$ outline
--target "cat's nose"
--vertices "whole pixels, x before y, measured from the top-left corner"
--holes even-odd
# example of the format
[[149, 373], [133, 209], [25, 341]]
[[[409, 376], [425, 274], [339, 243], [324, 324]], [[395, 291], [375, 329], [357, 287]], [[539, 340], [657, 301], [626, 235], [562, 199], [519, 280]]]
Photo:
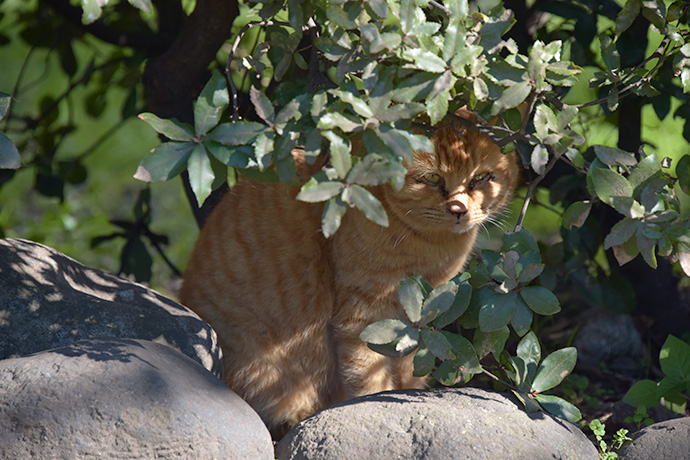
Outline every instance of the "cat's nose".
[[448, 208], [449, 212], [459, 218], [460, 217], [467, 213], [467, 207], [460, 201], [455, 200], [448, 203]]

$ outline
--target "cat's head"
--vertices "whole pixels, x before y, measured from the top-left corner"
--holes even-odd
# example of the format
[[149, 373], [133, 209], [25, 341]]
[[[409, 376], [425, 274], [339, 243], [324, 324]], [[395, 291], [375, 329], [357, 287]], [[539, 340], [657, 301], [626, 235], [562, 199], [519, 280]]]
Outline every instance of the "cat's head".
[[[498, 147], [484, 135], [450, 121], [437, 128], [432, 138], [435, 149], [434, 154], [414, 152], [414, 165], [409, 167], [403, 188], [398, 192], [387, 191], [387, 202], [389, 210], [414, 229], [423, 233], [451, 232], [458, 234], [466, 232], [483, 223], [495, 221], [512, 198], [519, 174], [514, 153], [503, 154]], [[461, 108], [456, 114], [476, 123], [476, 116]]]

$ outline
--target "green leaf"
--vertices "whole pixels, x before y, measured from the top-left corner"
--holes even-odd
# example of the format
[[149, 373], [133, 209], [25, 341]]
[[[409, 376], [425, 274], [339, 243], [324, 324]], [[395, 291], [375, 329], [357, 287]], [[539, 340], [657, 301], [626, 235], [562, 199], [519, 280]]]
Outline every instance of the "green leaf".
[[452, 360], [455, 356], [452, 345], [444, 335], [439, 331], [423, 328], [420, 332], [421, 339], [428, 349], [437, 357], [442, 360]]
[[480, 329], [476, 329], [473, 338], [473, 346], [479, 358], [483, 358], [492, 352], [495, 357], [498, 357], [505, 347], [505, 345], [510, 334], [509, 328], [507, 327], [491, 332], [485, 332]]
[[661, 172], [661, 166], [655, 154], [650, 154], [650, 155], [642, 159], [634, 168], [628, 177], [628, 181], [634, 189], [636, 189], [650, 179]]
[[327, 238], [334, 234], [340, 226], [343, 216], [347, 210], [347, 205], [337, 196], [330, 199], [326, 202], [322, 216], [322, 232], [326, 238]]
[[470, 302], [472, 291], [472, 287], [469, 282], [469, 273], [462, 275], [458, 280], [458, 288], [452, 304], [448, 310], [442, 313], [433, 320], [433, 324], [437, 329], [441, 329], [458, 319], [467, 309]]
[[380, 201], [369, 191], [358, 185], [352, 185], [349, 187], [352, 202], [368, 219], [377, 224], [386, 227], [389, 225], [387, 214]]
[[340, 182], [329, 181], [323, 182], [319, 182], [313, 177], [302, 186], [300, 192], [297, 194], [296, 199], [307, 202], [320, 202], [328, 200], [335, 196], [340, 194], [343, 188], [343, 184]]
[[159, 181], [166, 181], [176, 176], [183, 171], [187, 164], [188, 159], [197, 144], [190, 142], [166, 142], [157, 147], [145, 155], [133, 178], [146, 182]]
[[104, 6], [109, 1], [89, 0], [81, 0], [83, 12], [82, 17], [82, 24], [89, 24], [95, 21], [100, 17], [102, 12], [101, 7], [102, 3]]
[[592, 208], [592, 203], [589, 201], [580, 201], [571, 204], [566, 210], [563, 215], [562, 222], [563, 227], [567, 229], [572, 229], [573, 227], [580, 228], [585, 222]]
[[187, 166], [189, 177], [190, 185], [199, 205], [203, 204], [205, 200], [210, 194], [212, 190], [212, 185], [215, 177], [210, 160], [205, 148], [200, 144], [196, 144], [188, 160]]
[[321, 133], [330, 143], [330, 147], [331, 163], [340, 178], [344, 179], [347, 175], [352, 165], [352, 160], [350, 152], [351, 149], [349, 140], [344, 139], [332, 131], [325, 131]]
[[642, 3], [642, 0], [628, 0], [624, 5], [622, 9], [618, 15], [616, 19], [616, 36], [620, 36], [624, 31], [628, 29], [636, 17], [639, 15]]
[[571, 373], [576, 363], [577, 357], [577, 350], [573, 347], [568, 347], [553, 352], [544, 359], [538, 370], [532, 385], [532, 390], [538, 393], [541, 393], [554, 387], [561, 383], [563, 379]]
[[637, 230], [639, 222], [629, 218], [625, 218], [618, 222], [613, 226], [611, 232], [606, 237], [604, 241], [604, 249], [608, 249], [614, 246], [620, 245], [626, 242], [634, 235]]
[[430, 352], [429, 348], [423, 347], [425, 348], [419, 348], [416, 353], [413, 360], [414, 366], [414, 370], [413, 375], [419, 377], [424, 376], [428, 374], [433, 370], [436, 360], [434, 354]]
[[252, 86], [250, 89], [250, 99], [258, 116], [270, 126], [272, 126], [275, 118], [275, 113], [273, 105], [265, 94]]
[[538, 245], [533, 237], [527, 230], [524, 228], [517, 232], [506, 232], [503, 237], [502, 251], [506, 253], [513, 251], [517, 252], [520, 256], [520, 263], [524, 266], [532, 264], [541, 264], [541, 258]]
[[657, 394], [657, 383], [649, 379], [645, 379], [637, 382], [628, 390], [623, 399], [624, 402], [633, 406], [638, 407], [642, 406], [647, 407], [654, 407], [660, 403], [660, 398]]
[[616, 211], [627, 217], [635, 219], [641, 219], [645, 214], [645, 208], [632, 197], [619, 197], [615, 196], [611, 198], [611, 204]]
[[19, 153], [15, 145], [5, 134], [0, 132], [0, 169], [18, 169], [21, 165], [21, 161]]
[[632, 153], [617, 148], [600, 145], [594, 145], [594, 151], [601, 162], [609, 166], [633, 166], [637, 164], [637, 161]]
[[404, 35], [407, 35], [412, 29], [414, 25], [415, 21], [415, 16], [417, 8], [415, 0], [401, 0], [400, 5], [399, 16], [401, 28]]
[[1, 92], [0, 93], [0, 121], [4, 118], [8, 111], [11, 104], [11, 100], [12, 100], [11, 96], [5, 93]]
[[356, 95], [350, 92], [337, 89], [333, 89], [328, 92], [332, 94], [337, 97], [344, 102], [350, 105], [355, 113], [365, 118], [372, 118], [374, 115], [371, 109], [365, 101]]
[[449, 98], [450, 94], [447, 91], [440, 94], [432, 99], [428, 99], [426, 103], [426, 109], [428, 116], [429, 114], [431, 124], [434, 125], [441, 121], [448, 113], [449, 103]]
[[192, 141], [195, 136], [192, 127], [186, 123], [182, 123], [174, 119], [162, 119], [152, 113], [142, 113], [137, 117], [149, 124], [155, 131], [165, 136], [169, 139], [175, 141]]
[[649, 266], [656, 269], [657, 265], [656, 257], [655, 253], [656, 239], [651, 239], [644, 235], [645, 225], [638, 225], [636, 235], [637, 248], [645, 261]]
[[362, 128], [362, 123], [358, 118], [352, 115], [334, 112], [330, 112], [323, 115], [319, 120], [316, 127], [321, 130], [329, 130], [337, 128], [344, 132], [351, 132]]
[[676, 175], [678, 179], [678, 183], [681, 188], [685, 194], [690, 194], [690, 155], [686, 154], [679, 160], [676, 166]]
[[152, 9], [152, 5], [150, 0], [128, 0], [129, 3], [135, 7], [144, 11], [148, 13], [151, 13]]
[[509, 109], [517, 107], [520, 104], [528, 97], [532, 89], [531, 85], [527, 81], [523, 81], [507, 88], [502, 94], [492, 107], [491, 112], [492, 115], [496, 115]]
[[421, 314], [424, 295], [419, 279], [416, 277], [406, 277], [400, 282], [399, 295], [401, 303], [407, 315], [411, 322], [416, 323], [421, 319]]
[[517, 303], [517, 307], [515, 312], [511, 320], [511, 324], [516, 333], [520, 336], [525, 335], [529, 330], [531, 326], [533, 318], [533, 313], [522, 299], [518, 296]]
[[549, 290], [540, 286], [526, 286], [520, 291], [520, 295], [525, 303], [536, 313], [543, 315], [551, 315], [560, 311], [560, 307], [557, 297]]
[[690, 381], [690, 345], [670, 334], [660, 350], [659, 360], [662, 371], [669, 377], [685, 381]]
[[409, 164], [413, 164], [413, 148], [410, 137], [408, 135], [409, 133], [382, 125], [376, 132], [379, 138], [398, 156]]
[[621, 197], [632, 197], [633, 189], [629, 182], [622, 176], [613, 170], [600, 168], [591, 168], [589, 174], [591, 175], [596, 194], [604, 202], [612, 206], [612, 197], [616, 196]]
[[479, 323], [481, 330], [488, 332], [495, 331], [503, 328], [510, 322], [517, 308], [517, 295], [514, 291], [506, 294], [494, 292], [483, 301], [484, 302], [479, 311]]
[[195, 130], [197, 134], [204, 135], [212, 128], [218, 124], [222, 112], [229, 103], [229, 96], [224, 77], [218, 73], [214, 73], [209, 81], [204, 88], [194, 104], [194, 118]]
[[222, 123], [212, 130], [205, 138], [227, 146], [237, 146], [251, 144], [256, 140], [259, 135], [267, 130], [265, 125], [256, 122], [240, 121], [241, 122]]
[[455, 356], [451, 362], [452, 366], [464, 373], [476, 374], [482, 371], [477, 354], [472, 344], [465, 338], [458, 334], [445, 331], [440, 331], [446, 339], [451, 344], [453, 353]]
[[450, 281], [435, 288], [428, 296], [424, 302], [421, 314], [422, 318], [420, 323], [420, 327], [426, 326], [430, 322], [437, 318], [441, 314], [449, 310], [455, 299], [458, 287], [456, 283]]
[[390, 343], [403, 336], [411, 325], [403, 321], [394, 319], [385, 319], [369, 325], [360, 333], [359, 338], [365, 342], [375, 344], [385, 344]]
[[546, 166], [548, 162], [549, 156], [549, 152], [547, 148], [541, 144], [537, 144], [532, 151], [530, 163], [532, 168], [538, 175], [542, 175], [545, 171]]
[[403, 50], [403, 57], [408, 60], [414, 63], [416, 69], [433, 73], [442, 73], [446, 71], [447, 65], [443, 59], [437, 55], [429, 51], [424, 50], [420, 48], [414, 48], [410, 49]]
[[536, 366], [534, 370], [541, 360], [541, 346], [534, 332], [531, 331], [525, 335], [518, 344], [516, 351], [517, 355], [525, 361], [525, 363], [532, 363]]
[[381, 158], [378, 154], [369, 154], [353, 166], [347, 176], [347, 182], [371, 186], [383, 184], [396, 178], [398, 182], [403, 182], [406, 172], [405, 168], [400, 163]]
[[557, 417], [574, 423], [580, 420], [582, 416], [576, 406], [557, 396], [537, 394], [535, 398], [547, 412]]

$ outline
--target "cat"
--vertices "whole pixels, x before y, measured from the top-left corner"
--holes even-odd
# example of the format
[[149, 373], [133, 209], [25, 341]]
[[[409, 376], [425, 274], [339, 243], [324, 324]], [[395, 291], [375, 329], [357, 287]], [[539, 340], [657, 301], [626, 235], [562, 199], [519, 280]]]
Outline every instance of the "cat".
[[[179, 300], [209, 322], [217, 332], [224, 354], [225, 382], [258, 412], [276, 439], [305, 417], [345, 399], [392, 389], [423, 388], [425, 379], [413, 376], [412, 355], [400, 358], [387, 357], [370, 350], [358, 335], [369, 324], [385, 318], [406, 318], [397, 294], [402, 277], [418, 274], [436, 287], [461, 272], [473, 247], [479, 228], [486, 222], [495, 220], [511, 199], [519, 174], [514, 154], [503, 154], [487, 137], [450, 121], [436, 129], [432, 137], [435, 154], [414, 152], [402, 189], [396, 193], [388, 184], [368, 188], [381, 201], [390, 220], [388, 228], [369, 221], [359, 210], [349, 210], [343, 217], [340, 228], [327, 240], [321, 232], [322, 204], [297, 201], [298, 186], [240, 181], [218, 204], [203, 227], [185, 273]], [[293, 153], [300, 173], [312, 173], [298, 150]], [[476, 116], [462, 108], [456, 114], [476, 123]]]

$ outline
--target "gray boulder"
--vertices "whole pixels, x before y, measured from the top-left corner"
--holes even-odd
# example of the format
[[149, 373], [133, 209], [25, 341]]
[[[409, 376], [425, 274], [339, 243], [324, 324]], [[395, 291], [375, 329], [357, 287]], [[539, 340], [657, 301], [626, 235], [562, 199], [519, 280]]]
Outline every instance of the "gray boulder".
[[41, 351], [67, 345], [81, 339], [100, 337], [118, 337], [151, 340], [171, 346], [197, 361], [216, 375], [222, 378], [221, 353], [215, 332], [191, 310], [143, 286], [83, 265], [55, 250], [31, 241], [16, 239], [0, 239], [0, 359], [24, 356]]
[[598, 460], [598, 454], [594, 446], [575, 425], [543, 413], [525, 413], [512, 398], [505, 395], [472, 388], [455, 389], [393, 391], [370, 395], [346, 402], [320, 412], [298, 424], [277, 444], [276, 453], [278, 460], [383, 459], [402, 459], [533, 460], [551, 459]]
[[129, 339], [81, 340], [68, 346], [25, 357], [0, 360], [0, 459], [63, 459], [76, 460], [101, 458], [108, 459], [160, 458], [171, 459], [273, 459], [273, 447], [269, 433], [257, 414], [238, 396], [199, 364], [169, 347], [148, 341]]
[[651, 459], [676, 460], [690, 460], [690, 417], [684, 417], [653, 424], [632, 435], [633, 442], [624, 446], [619, 452], [619, 459], [624, 460], [647, 460]]

